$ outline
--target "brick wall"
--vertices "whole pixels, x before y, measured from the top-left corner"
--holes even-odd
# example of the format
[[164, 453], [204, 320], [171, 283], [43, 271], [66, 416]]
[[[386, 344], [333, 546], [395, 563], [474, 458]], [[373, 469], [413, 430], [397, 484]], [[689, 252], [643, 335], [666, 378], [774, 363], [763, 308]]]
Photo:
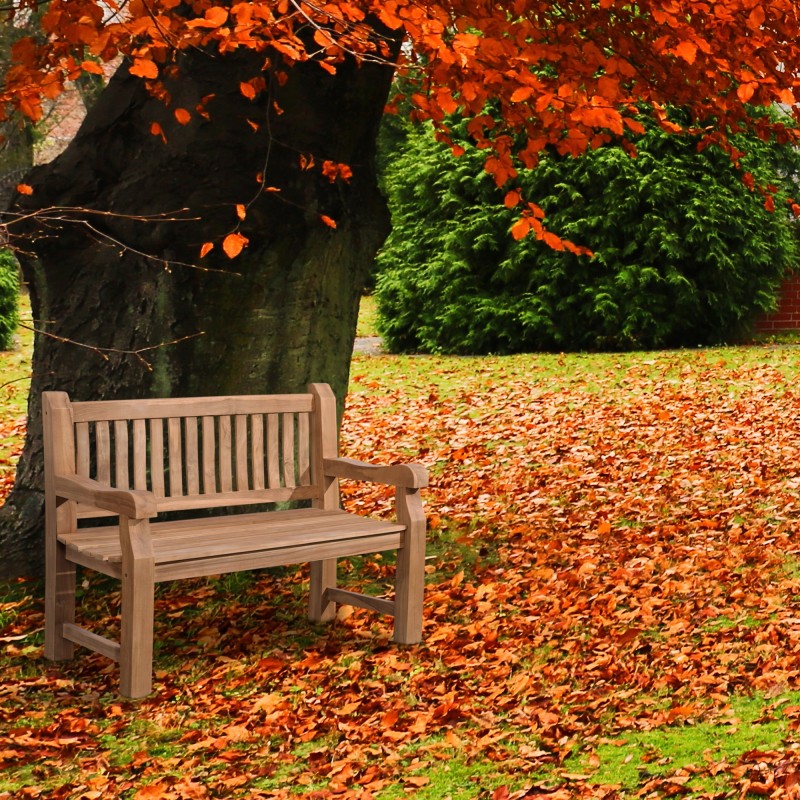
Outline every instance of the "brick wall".
[[756, 321], [755, 330], [761, 333], [768, 333], [773, 331], [800, 330], [800, 272], [796, 272], [786, 279], [779, 295], [779, 305], [777, 311], [771, 314], [763, 316]]

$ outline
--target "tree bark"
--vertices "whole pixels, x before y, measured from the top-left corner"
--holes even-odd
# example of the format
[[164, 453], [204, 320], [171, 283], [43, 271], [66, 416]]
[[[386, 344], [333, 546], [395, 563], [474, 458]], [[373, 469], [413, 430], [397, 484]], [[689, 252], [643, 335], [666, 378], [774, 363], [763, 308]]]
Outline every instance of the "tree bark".
[[[70, 147], [51, 164], [33, 170], [27, 179], [35, 194], [18, 200], [24, 211], [69, 207], [85, 211], [45, 214], [10, 228], [31, 292], [36, 334], [28, 415], [28, 434], [12, 494], [0, 512], [1, 578], [40, 572], [42, 565], [42, 455], [40, 397], [43, 390], [66, 390], [75, 400], [302, 391], [309, 381], [329, 381], [341, 402], [346, 392], [360, 293], [389, 224], [384, 200], [377, 189], [373, 160], [378, 126], [393, 74], [389, 66], [342, 64], [333, 76], [312, 63], [293, 66], [285, 83], [272, 79], [270, 90], [251, 102], [242, 95], [239, 84], [257, 74], [264, 58], [249, 53], [215, 58], [194, 52], [182, 58], [180, 76], [167, 85], [173, 101], [169, 107], [148, 94], [142, 81], [121, 68], [95, 104]], [[218, 241], [238, 225], [236, 204], [248, 206], [240, 229], [251, 243], [234, 261], [223, 255]], [[324, 160], [349, 164], [354, 174], [350, 182], [330, 181], [318, 168]], [[192, 122], [182, 127], [173, 114], [178, 107], [192, 111]], [[165, 213], [184, 221], [141, 221], [138, 217]], [[218, 246], [200, 262], [200, 246], [213, 239]], [[207, 96], [208, 120], [193, 111]], [[166, 141], [151, 132], [154, 121], [161, 125]], [[133, 356], [133, 351], [180, 340]], [[335, 230], [323, 223], [322, 214], [336, 221]], [[179, 265], [197, 262], [213, 271]]]

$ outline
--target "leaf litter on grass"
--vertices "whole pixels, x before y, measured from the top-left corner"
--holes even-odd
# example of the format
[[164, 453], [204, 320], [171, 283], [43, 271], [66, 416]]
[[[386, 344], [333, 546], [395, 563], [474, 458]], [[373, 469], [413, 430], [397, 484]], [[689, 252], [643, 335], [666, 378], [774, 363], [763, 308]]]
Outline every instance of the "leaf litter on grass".
[[[425, 496], [431, 523], [424, 643], [410, 648], [392, 646], [390, 620], [344, 606], [332, 628], [312, 626], [303, 619], [303, 569], [260, 572], [233, 591], [221, 581], [182, 582], [158, 587], [156, 694], [136, 704], [116, 697], [116, 667], [85, 652], [63, 665], [41, 661], [41, 611], [37, 588], [22, 584], [28, 599], [0, 603], [4, 653], [0, 740], [0, 796], [55, 797], [352, 797], [441, 796], [491, 798], [788, 796], [798, 784], [800, 610], [797, 543], [800, 397], [782, 350], [761, 351], [767, 362], [707, 352], [561, 360], [573, 372], [558, 380], [558, 359], [496, 359], [470, 370], [459, 359], [401, 360], [416, 390], [393, 381], [390, 359], [355, 359], [342, 436], [346, 455], [375, 460], [422, 460], [433, 475]], [[696, 757], [670, 752], [670, 738], [646, 735], [714, 726], [732, 736], [746, 728], [748, 734], [715, 751], [713, 738]], [[644, 754], [635, 786], [602, 767], [610, 746], [626, 748], [626, 742], [640, 742]], [[347, 506], [377, 514], [391, 513], [390, 489], [345, 483]], [[345, 579], [391, 585], [392, 559], [379, 557], [344, 563]], [[101, 603], [93, 606], [89, 586], [87, 615], [107, 621], [116, 588], [99, 584]], [[740, 698], [763, 697], [762, 714], [732, 723]]]

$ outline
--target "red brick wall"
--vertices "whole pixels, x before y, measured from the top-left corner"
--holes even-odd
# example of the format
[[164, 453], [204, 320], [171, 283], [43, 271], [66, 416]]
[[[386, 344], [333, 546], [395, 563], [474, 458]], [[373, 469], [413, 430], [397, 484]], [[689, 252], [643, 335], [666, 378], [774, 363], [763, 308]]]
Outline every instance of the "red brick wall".
[[779, 305], [776, 312], [764, 316], [757, 320], [755, 327], [757, 332], [766, 333], [773, 331], [790, 330], [800, 330], [800, 272], [796, 272], [785, 280], [779, 296]]

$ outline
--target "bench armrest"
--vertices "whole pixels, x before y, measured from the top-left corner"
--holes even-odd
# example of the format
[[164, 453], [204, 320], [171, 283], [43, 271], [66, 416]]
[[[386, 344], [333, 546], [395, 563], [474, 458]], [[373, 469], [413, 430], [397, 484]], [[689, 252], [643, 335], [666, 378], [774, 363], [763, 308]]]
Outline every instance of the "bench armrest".
[[150, 518], [157, 515], [156, 497], [148, 491], [113, 488], [90, 478], [73, 475], [55, 475], [55, 492], [57, 497], [90, 505], [97, 508], [134, 519]]
[[428, 485], [428, 471], [423, 465], [415, 463], [405, 464], [398, 464], [389, 466], [372, 464], [348, 458], [324, 458], [324, 471], [326, 475], [339, 478], [362, 480], [387, 485], [412, 489], [422, 488]]

